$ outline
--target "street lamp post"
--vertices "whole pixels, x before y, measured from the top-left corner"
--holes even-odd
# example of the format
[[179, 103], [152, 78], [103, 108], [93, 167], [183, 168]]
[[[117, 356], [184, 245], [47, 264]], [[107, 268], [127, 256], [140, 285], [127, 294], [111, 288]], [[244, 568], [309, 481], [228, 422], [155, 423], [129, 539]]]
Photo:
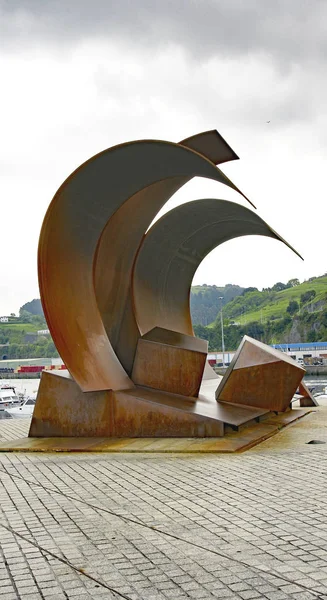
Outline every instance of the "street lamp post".
[[224, 337], [223, 318], [223, 302], [222, 304], [223, 297], [219, 297], [219, 298], [221, 301], [221, 326], [222, 344], [223, 363], [223, 367], [225, 367], [225, 352]]

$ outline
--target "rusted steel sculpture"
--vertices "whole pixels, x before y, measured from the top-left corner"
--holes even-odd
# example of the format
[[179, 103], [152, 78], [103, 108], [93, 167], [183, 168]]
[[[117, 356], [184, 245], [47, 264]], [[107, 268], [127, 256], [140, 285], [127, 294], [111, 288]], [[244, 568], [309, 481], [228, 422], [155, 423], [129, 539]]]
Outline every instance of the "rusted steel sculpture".
[[[222, 200], [207, 199], [189, 203], [168, 213], [147, 231], [157, 213], [174, 193], [195, 176], [204, 177], [223, 183], [243, 195], [216, 165], [238, 157], [216, 130], [189, 137], [178, 144], [152, 140], [131, 142], [108, 149], [85, 162], [63, 183], [49, 206], [40, 235], [38, 262], [41, 299], [52, 338], [69, 371], [65, 376], [59, 373], [43, 373], [29, 436], [59, 435], [120, 436], [185, 436], [222, 435], [225, 419], [240, 420], [229, 408], [220, 406], [214, 399], [215, 375], [205, 363], [206, 344], [194, 339], [189, 307], [189, 292], [194, 272], [207, 253], [220, 244], [235, 237], [254, 234], [268, 236], [288, 244], [257, 215], [243, 206]], [[209, 379], [210, 399], [204, 393], [198, 390]], [[148, 373], [150, 356], [152, 373]]]

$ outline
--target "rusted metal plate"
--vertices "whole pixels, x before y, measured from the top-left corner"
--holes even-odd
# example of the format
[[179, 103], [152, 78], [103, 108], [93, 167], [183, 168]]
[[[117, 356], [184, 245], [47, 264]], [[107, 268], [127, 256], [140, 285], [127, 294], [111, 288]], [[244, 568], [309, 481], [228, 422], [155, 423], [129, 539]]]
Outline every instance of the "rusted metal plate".
[[170, 404], [168, 405], [163, 401], [159, 391], [153, 390], [147, 396], [145, 390], [138, 388], [138, 395], [122, 392], [116, 392], [115, 417], [117, 437], [218, 437], [224, 435], [224, 424], [218, 419], [209, 417], [192, 410], [192, 402], [188, 401], [181, 411], [182, 397], [170, 395]]
[[210, 130], [190, 137], [180, 142], [179, 143], [196, 151], [205, 156], [215, 164], [221, 164], [230, 161], [235, 160], [239, 158], [229, 145], [219, 133], [217, 130]]
[[208, 341], [178, 332], [158, 327], [155, 328], [143, 335], [142, 340], [178, 347], [178, 348], [207, 354], [208, 350]]
[[103, 230], [99, 240], [94, 263], [94, 284], [97, 303], [105, 329], [114, 351], [128, 374], [131, 374], [136, 347], [140, 334], [135, 319], [132, 301], [131, 284], [133, 264], [140, 244], [145, 232], [161, 207], [177, 190], [187, 182], [190, 178], [176, 177], [164, 181], [160, 181], [138, 192], [120, 207], [112, 216]]
[[[139, 141], [120, 145], [100, 153], [79, 167], [60, 187], [50, 205], [43, 223], [39, 244], [38, 265], [41, 299], [51, 334], [59, 353], [78, 384], [83, 391], [126, 388], [133, 385], [126, 371], [118, 359], [109, 339], [102, 318], [94, 285], [94, 262], [96, 257], [99, 239], [109, 220], [124, 203], [131, 203], [130, 211], [126, 206], [127, 221], [116, 233], [124, 240], [128, 237], [131, 221], [139, 219], [133, 204], [135, 195], [158, 182], [174, 178], [186, 180], [196, 176], [206, 177], [221, 182], [238, 191], [236, 187], [213, 163], [198, 153], [181, 145], [159, 141]], [[153, 194], [144, 194], [141, 202], [143, 211], [142, 226], [150, 224], [155, 212], [161, 208], [160, 202], [156, 203], [156, 211], [150, 206], [155, 202]], [[138, 231], [133, 240], [134, 248], [130, 248], [127, 262], [130, 266], [144, 232]], [[120, 273], [122, 278], [130, 279], [130, 269]], [[112, 269], [116, 270], [120, 259], [120, 255], [113, 262]], [[126, 298], [126, 309], [130, 312], [130, 299]], [[163, 193], [161, 202], [167, 201], [167, 193]], [[108, 258], [108, 269], [111, 264], [110, 252]], [[130, 337], [135, 340], [135, 328]], [[102, 287], [97, 278], [97, 288]], [[109, 251], [115, 253], [112, 244]], [[122, 284], [126, 291], [127, 283]]]
[[245, 335], [230, 365], [218, 387], [216, 394], [217, 401], [231, 402], [265, 408], [274, 411], [285, 411], [289, 406], [303, 376], [304, 370], [300, 367], [288, 356]]
[[138, 343], [132, 374], [132, 380], [136, 384], [182, 395], [196, 397], [199, 392], [206, 360], [207, 353], [194, 350], [189, 350], [158, 342], [149, 341], [145, 339], [140, 339]]
[[[134, 313], [131, 285], [132, 269], [136, 255], [145, 233], [159, 210], [177, 190], [190, 180], [190, 176], [186, 177], [176, 177], [157, 182], [136, 193], [114, 213], [103, 230], [98, 245], [94, 262], [95, 268], [94, 276], [95, 292], [98, 306], [105, 329], [114, 351], [128, 374], [131, 374], [137, 341], [140, 336]], [[181, 142], [180, 145], [193, 149], [215, 164], [219, 164], [238, 157], [217, 131], [213, 130], [195, 135]]]
[[207, 356], [208, 342], [198, 338], [162, 328], [156, 327], [139, 339], [132, 374], [132, 380], [136, 384], [187, 396], [198, 396]]
[[113, 391], [100, 391], [85, 393], [81, 392], [80, 388], [67, 372], [58, 371], [44, 372], [42, 374], [36, 402], [29, 432], [29, 437], [77, 436], [84, 437], [107, 437], [112, 435], [112, 411]]

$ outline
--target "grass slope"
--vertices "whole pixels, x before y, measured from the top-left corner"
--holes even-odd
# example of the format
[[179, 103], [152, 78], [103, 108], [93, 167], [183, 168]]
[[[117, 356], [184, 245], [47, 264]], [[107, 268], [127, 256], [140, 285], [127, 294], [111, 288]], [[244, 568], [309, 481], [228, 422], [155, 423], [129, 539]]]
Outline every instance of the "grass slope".
[[[270, 319], [279, 319], [287, 316], [287, 307], [291, 301], [297, 301], [300, 307], [299, 312], [306, 310], [317, 310], [318, 303], [325, 304], [327, 300], [327, 276], [322, 276], [281, 291], [262, 291], [248, 292], [243, 296], [239, 296], [227, 304], [224, 308], [224, 318], [242, 324], [253, 322], [264, 322]], [[314, 290], [316, 294], [315, 298], [305, 304], [301, 305], [300, 302], [301, 295], [310, 290]], [[211, 323], [209, 327], [213, 327], [215, 323]]]
[[[275, 292], [274, 298], [263, 299], [263, 301], [259, 308], [255, 310], [246, 310], [240, 320], [247, 322], [264, 321], [273, 318], [284, 318], [287, 314], [287, 308], [290, 301], [297, 301], [300, 307], [300, 311], [306, 309], [311, 309], [311, 304], [315, 305], [319, 302], [326, 300], [327, 288], [327, 277], [323, 277], [312, 281], [306, 281], [297, 286], [279, 292]], [[316, 295], [312, 302], [300, 306], [300, 299], [301, 295], [310, 290], [314, 290]]]

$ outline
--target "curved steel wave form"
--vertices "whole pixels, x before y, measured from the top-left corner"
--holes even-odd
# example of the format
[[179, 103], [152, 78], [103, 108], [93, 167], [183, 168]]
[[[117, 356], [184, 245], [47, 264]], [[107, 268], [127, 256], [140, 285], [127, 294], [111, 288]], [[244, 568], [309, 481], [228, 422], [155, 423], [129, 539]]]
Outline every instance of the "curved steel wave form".
[[[59, 353], [75, 380], [83, 391], [131, 388], [133, 384], [112, 346], [108, 334], [115, 337], [114, 330], [124, 328], [129, 319], [133, 321], [126, 293], [129, 283], [133, 261], [143, 236], [156, 214], [175, 191], [195, 176], [210, 178], [239, 191], [236, 187], [205, 155], [188, 148], [186, 139], [185, 145], [159, 141], [140, 141], [123, 144], [100, 153], [79, 167], [61, 186], [50, 205], [43, 223], [39, 244], [38, 265], [41, 299], [50, 331]], [[127, 310], [126, 320], [116, 301], [117, 276], [122, 290], [121, 302]], [[220, 139], [216, 141], [216, 150], [223, 145]], [[112, 290], [104, 297], [106, 286]], [[117, 212], [121, 209], [124, 223]], [[136, 328], [130, 337], [137, 336]], [[117, 338], [124, 339], [123, 331]], [[128, 351], [127, 364], [132, 353]], [[111, 279], [107, 281], [108, 271]], [[116, 303], [116, 310], [111, 307]]]
[[134, 269], [133, 292], [136, 320], [142, 335], [156, 326], [193, 336], [193, 331], [189, 303], [191, 285], [195, 272], [204, 258], [215, 248], [227, 241], [237, 237], [249, 235], [260, 235], [270, 237], [281, 241], [297, 253], [294, 249], [263, 221], [257, 214], [238, 204], [216, 199], [203, 199], [183, 204], [167, 213], [153, 225], [146, 235], [139, 252]]
[[236, 204], [220, 200], [204, 200], [185, 205], [166, 215], [145, 234], [158, 212], [174, 193], [195, 176], [208, 178], [226, 185], [243, 195], [215, 164], [239, 158], [215, 130], [190, 137], [178, 144], [154, 140], [130, 142], [106, 150], [87, 161], [71, 174], [59, 189], [50, 205], [43, 223], [39, 244], [38, 265], [41, 299], [50, 331], [59, 353], [82, 392], [134, 388], [131, 376], [136, 346], [142, 333], [154, 326], [168, 327], [180, 332], [193, 333], [188, 306], [188, 298], [192, 277], [199, 263], [210, 250], [228, 239], [242, 235], [258, 234], [282, 239], [253, 212]]

